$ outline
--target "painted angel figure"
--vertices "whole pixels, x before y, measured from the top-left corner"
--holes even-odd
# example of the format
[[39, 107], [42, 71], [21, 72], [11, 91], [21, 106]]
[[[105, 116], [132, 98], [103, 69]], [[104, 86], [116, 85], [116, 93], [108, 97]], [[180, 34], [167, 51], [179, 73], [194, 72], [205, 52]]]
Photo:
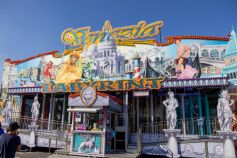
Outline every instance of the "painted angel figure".
[[221, 131], [231, 131], [231, 130], [233, 123], [233, 113], [231, 109], [231, 107], [234, 103], [234, 101], [230, 99], [230, 97], [227, 90], [222, 90], [220, 96], [219, 100], [218, 98], [217, 113], [218, 121], [220, 125]]
[[174, 94], [171, 90], [169, 93], [168, 91], [168, 95], [169, 97], [164, 101], [163, 102], [163, 103], [166, 107], [166, 115], [167, 125], [168, 129], [175, 129], [177, 120], [176, 109], [178, 106], [178, 102], [176, 98], [174, 98]]
[[34, 102], [33, 102], [31, 110], [32, 116], [32, 120], [31, 124], [33, 125], [37, 125], [36, 124], [38, 120], [39, 111], [40, 105], [38, 101], [38, 97], [36, 95], [34, 98]]
[[4, 103], [5, 105], [3, 111], [2, 109], [2, 114], [4, 118], [4, 122], [5, 124], [9, 124], [10, 122], [10, 118], [12, 110], [12, 104], [11, 97], [12, 96], [8, 95]]

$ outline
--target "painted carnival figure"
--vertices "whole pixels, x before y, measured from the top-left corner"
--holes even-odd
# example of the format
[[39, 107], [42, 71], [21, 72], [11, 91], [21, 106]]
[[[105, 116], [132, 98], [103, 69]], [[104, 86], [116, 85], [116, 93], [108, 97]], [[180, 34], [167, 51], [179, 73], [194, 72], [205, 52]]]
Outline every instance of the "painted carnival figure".
[[38, 120], [39, 113], [40, 105], [38, 101], [38, 97], [36, 95], [34, 98], [34, 102], [33, 102], [31, 110], [32, 116], [32, 120], [31, 124], [34, 125], [36, 125]]
[[178, 102], [176, 98], [174, 98], [174, 94], [171, 90], [169, 93], [168, 91], [168, 98], [164, 101], [163, 102], [163, 103], [166, 107], [166, 115], [167, 125], [168, 129], [175, 129], [177, 120], [176, 109], [178, 106]]
[[234, 101], [230, 99], [230, 97], [227, 90], [222, 90], [220, 96], [220, 98], [218, 100], [217, 111], [218, 121], [220, 125], [221, 131], [231, 131], [233, 123], [233, 113], [231, 109], [231, 107], [234, 103]]
[[190, 56], [190, 50], [191, 50], [188, 46], [184, 45], [181, 43], [181, 39], [177, 38], [175, 40], [175, 44], [178, 46], [177, 51], [176, 68], [176, 75], [178, 79], [186, 79], [193, 78], [193, 77], [197, 72], [197, 70], [192, 67], [192, 58]]
[[54, 62], [50, 61], [49, 62], [45, 64], [43, 72], [43, 76], [44, 76], [47, 83], [48, 83], [53, 79], [53, 75], [52, 71], [53, 63]]
[[59, 71], [57, 76], [56, 79], [56, 83], [63, 83], [68, 84], [76, 81], [81, 79], [82, 75], [82, 65], [81, 56], [79, 51], [75, 51], [71, 53], [70, 52], [69, 58], [64, 64]]
[[12, 104], [11, 97], [9, 94], [4, 102], [3, 107], [4, 105], [4, 109], [2, 110], [2, 114], [4, 118], [4, 124], [9, 124], [10, 123], [10, 119], [12, 110]]

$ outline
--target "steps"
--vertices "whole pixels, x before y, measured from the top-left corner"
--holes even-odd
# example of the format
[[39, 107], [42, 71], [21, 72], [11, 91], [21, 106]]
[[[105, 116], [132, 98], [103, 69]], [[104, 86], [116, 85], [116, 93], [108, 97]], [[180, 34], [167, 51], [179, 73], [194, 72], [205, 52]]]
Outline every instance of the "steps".
[[137, 149], [136, 144], [128, 144], [127, 151], [127, 153], [131, 153], [136, 154], [137, 153]]

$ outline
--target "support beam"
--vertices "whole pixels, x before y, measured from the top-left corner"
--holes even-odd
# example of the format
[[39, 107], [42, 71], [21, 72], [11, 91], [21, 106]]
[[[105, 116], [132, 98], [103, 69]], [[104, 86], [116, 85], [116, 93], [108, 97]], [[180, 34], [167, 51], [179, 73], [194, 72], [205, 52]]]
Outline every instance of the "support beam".
[[193, 101], [193, 97], [191, 94], [189, 97], [190, 107], [190, 111], [191, 125], [191, 134], [194, 134], [194, 119], [193, 121], [194, 115], [193, 117], [194, 112]]
[[151, 124], [152, 134], [154, 131], [154, 111], [153, 98], [153, 91], [151, 91], [151, 96], [150, 103], [151, 107], [150, 108], [151, 120]]
[[68, 115], [68, 124], [71, 124], [71, 112], [69, 112]]
[[55, 95], [53, 95], [53, 102], [52, 107], [52, 111], [51, 115], [52, 113], [51, 120], [52, 124], [51, 127], [51, 131], [53, 128], [53, 126], [55, 122], [54, 118], [56, 117], [54, 117], [55, 113]]
[[202, 108], [202, 104], [201, 95], [199, 91], [198, 96], [198, 102], [199, 116], [199, 123], [200, 135], [204, 135], [203, 126], [203, 117]]
[[24, 94], [21, 94], [20, 97], [21, 97], [20, 102], [21, 100], [20, 104], [20, 108], [19, 113], [20, 111], [19, 115], [21, 118], [22, 114], [23, 100]]
[[136, 114], [137, 118], [136, 117], [137, 121], [136, 120], [137, 124], [137, 132], [138, 132], [140, 125], [140, 107], [139, 103], [140, 105], [139, 98], [140, 97], [136, 97], [136, 108], [137, 116]]
[[127, 152], [128, 140], [128, 91], [126, 91], [125, 98], [125, 149]]
[[44, 124], [44, 120], [43, 122], [45, 110], [45, 105], [46, 95], [44, 92], [43, 97], [43, 102], [41, 114], [41, 129], [45, 129], [43, 128]]
[[61, 128], [62, 130], [63, 128], [64, 123], [65, 111], [66, 97], [65, 93], [64, 92], [63, 104], [62, 115]]
[[205, 95], [205, 104], [206, 118], [208, 120], [204, 120], [207, 122], [207, 130], [209, 136], [211, 133], [210, 117], [209, 106], [208, 96], [206, 93]]
[[182, 104], [182, 122], [183, 134], [186, 135], [186, 123], [185, 112], [184, 99], [184, 95], [181, 96]]
[[52, 109], [53, 103], [53, 99], [54, 95], [55, 94], [51, 93], [50, 102], [50, 107], [48, 121], [48, 130], [50, 130], [51, 118]]
[[150, 117], [149, 118], [150, 115], [149, 108], [150, 110], [149, 105], [149, 99], [150, 98], [146, 97], [146, 123], [149, 124], [150, 123], [149, 119]]

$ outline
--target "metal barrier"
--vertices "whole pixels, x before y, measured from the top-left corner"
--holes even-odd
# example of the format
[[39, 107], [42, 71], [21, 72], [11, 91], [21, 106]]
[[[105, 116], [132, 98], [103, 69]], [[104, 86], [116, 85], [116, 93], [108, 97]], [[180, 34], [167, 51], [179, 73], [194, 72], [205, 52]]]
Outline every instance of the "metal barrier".
[[[37, 123], [38, 127], [39, 125], [38, 129], [44, 130], [54, 130], [69, 131], [71, 127], [71, 125], [66, 123], [64, 124], [60, 123], [62, 122], [52, 120], [52, 121], [49, 122], [47, 119], [39, 119]], [[11, 117], [11, 122], [18, 122], [20, 126], [20, 129], [28, 129], [28, 125], [31, 125], [32, 119], [33, 118], [22, 116], [20, 117]], [[49, 126], [49, 129], [48, 128]]]
[[[71, 125], [69, 124], [62, 124], [61, 122], [53, 121], [48, 122], [48, 120], [45, 120], [39, 119], [37, 123], [39, 127], [38, 128], [35, 132], [36, 136], [39, 138], [41, 138], [49, 140], [49, 145], [48, 143], [49, 148], [69, 148], [70, 140], [70, 131]], [[31, 130], [28, 127], [28, 125], [31, 125], [32, 119], [29, 117], [11, 117], [11, 122], [18, 122], [18, 123], [20, 126], [19, 133], [25, 135], [30, 135]], [[64, 142], [62, 147], [62, 143], [60, 143], [60, 145], [59, 146], [57, 142], [63, 142]], [[54, 147], [51, 143], [52, 142], [56, 142], [56, 145], [54, 143]], [[50, 127], [50, 129], [47, 128]]]
[[[217, 132], [220, 128], [217, 118], [201, 118], [203, 119], [197, 118], [191, 118], [193, 119], [179, 120], [178, 119], [177, 123], [176, 129], [181, 129], [181, 133], [178, 139], [181, 140], [186, 140], [201, 139], [199, 138], [206, 139], [218, 139]], [[167, 128], [166, 122], [165, 121], [161, 121], [159, 122], [155, 122], [152, 124], [150, 123], [146, 124], [148, 123], [141, 124], [140, 129], [141, 127], [141, 143], [145, 144], [148, 143], [156, 143], [168, 141], [164, 134], [163, 129]]]

